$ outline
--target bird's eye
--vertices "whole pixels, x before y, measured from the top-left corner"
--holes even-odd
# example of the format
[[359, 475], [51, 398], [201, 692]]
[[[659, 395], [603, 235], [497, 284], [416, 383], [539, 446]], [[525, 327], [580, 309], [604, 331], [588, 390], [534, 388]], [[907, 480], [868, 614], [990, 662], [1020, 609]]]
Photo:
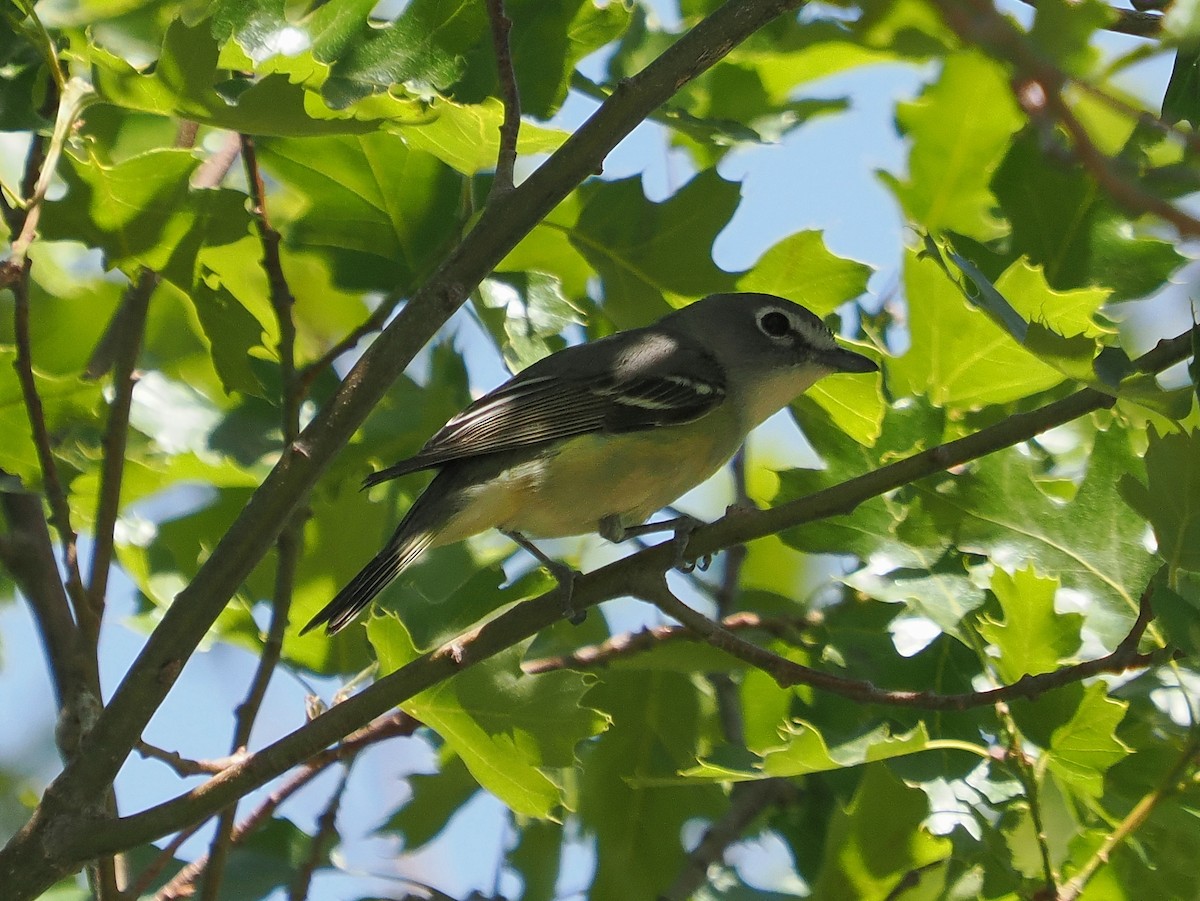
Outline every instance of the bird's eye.
[[785, 314], [774, 310], [766, 313], [760, 317], [759, 322], [760, 329], [768, 336], [776, 338], [782, 337], [791, 331], [791, 322]]

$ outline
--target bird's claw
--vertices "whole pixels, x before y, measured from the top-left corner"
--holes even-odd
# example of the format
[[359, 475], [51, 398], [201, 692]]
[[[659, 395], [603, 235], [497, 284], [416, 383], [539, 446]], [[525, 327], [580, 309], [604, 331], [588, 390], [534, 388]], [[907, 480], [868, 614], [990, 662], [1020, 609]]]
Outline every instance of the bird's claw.
[[562, 607], [565, 617], [574, 625], [580, 625], [586, 620], [587, 609], [576, 608], [573, 602], [574, 583], [580, 574], [569, 566], [549, 557], [530, 541], [518, 532], [507, 530], [500, 530], [508, 537], [533, 556], [550, 574], [556, 580], [559, 590], [563, 593]]

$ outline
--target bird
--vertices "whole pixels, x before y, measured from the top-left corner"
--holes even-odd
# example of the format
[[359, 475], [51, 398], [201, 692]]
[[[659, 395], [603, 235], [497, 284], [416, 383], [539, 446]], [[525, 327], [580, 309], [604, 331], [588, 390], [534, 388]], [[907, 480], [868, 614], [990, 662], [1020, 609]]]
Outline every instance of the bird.
[[652, 324], [559, 350], [532, 364], [452, 417], [415, 455], [365, 477], [363, 489], [415, 472], [435, 469], [434, 478], [407, 511], [384, 548], [301, 629], [302, 635], [323, 624], [331, 636], [349, 623], [428, 548], [455, 543], [494, 527], [549, 564], [530, 539], [597, 533], [614, 542], [661, 525], [641, 523], [716, 472], [738, 449], [749, 432], [828, 374], [874, 372], [880, 367], [869, 357], [840, 346], [821, 319], [799, 303], [770, 293], [741, 292], [712, 294], [672, 312]]

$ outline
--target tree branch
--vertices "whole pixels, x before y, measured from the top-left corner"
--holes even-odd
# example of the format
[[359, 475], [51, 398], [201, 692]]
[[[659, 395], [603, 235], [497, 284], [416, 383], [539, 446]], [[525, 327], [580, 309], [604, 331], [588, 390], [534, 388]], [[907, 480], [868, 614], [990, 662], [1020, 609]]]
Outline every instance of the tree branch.
[[[522, 184], [486, 207], [480, 218], [352, 370], [328, 404], [296, 440], [296, 450], [279, 461], [190, 583], [176, 598], [115, 693], [82, 752], [50, 785], [37, 812], [0, 853], [0, 878], [16, 898], [33, 896], [78, 862], [47, 851], [51, 836], [74, 833], [73, 829], [49, 829], [75, 817], [82, 803], [111, 781], [182, 668], [233, 593], [273, 543], [289, 515], [414, 356], [478, 283], [518, 241], [577, 185], [595, 171], [610, 150], [656, 107], [764, 24], [800, 5], [800, 0], [731, 0], [696, 26], [641, 72], [623, 83], [609, 100]], [[322, 745], [338, 738], [331, 733]]]
[[868, 682], [840, 677], [794, 662], [741, 639], [679, 600], [670, 590], [661, 573], [649, 573], [639, 580], [635, 594], [704, 637], [710, 644], [765, 672], [784, 688], [802, 684], [861, 703], [930, 710], [963, 710], [1000, 703], [1017, 698], [1032, 699], [1053, 689], [1104, 673], [1118, 673], [1150, 666], [1171, 659], [1173, 653], [1169, 648], [1141, 654], [1136, 647], [1152, 618], [1150, 603], [1151, 587], [1142, 594], [1138, 618], [1124, 640], [1108, 655], [1041, 674], [1024, 676], [1015, 683], [980, 691], [957, 694], [880, 689]]
[[[270, 818], [281, 804], [335, 763], [351, 759], [368, 746], [396, 737], [411, 735], [420, 723], [401, 711], [393, 711], [352, 734], [335, 747], [314, 756], [286, 782], [270, 794], [256, 810], [234, 829], [231, 844], [238, 845]], [[155, 901], [175, 901], [193, 896], [193, 883], [205, 870], [208, 864], [208, 856], [202, 856], [181, 869], [170, 882], [155, 895]]]
[[[580, 648], [568, 654], [554, 657], [527, 660], [522, 663], [523, 672], [532, 675], [565, 669], [584, 670], [603, 668], [614, 662], [652, 650], [663, 645], [681, 641], [694, 642], [699, 638], [684, 626], [664, 625], [615, 636], [599, 644]], [[809, 613], [792, 617], [765, 617], [746, 611], [731, 614], [721, 620], [722, 627], [731, 632], [761, 631], [789, 641], [794, 639], [796, 633], [819, 624], [822, 620], [820, 613]]]
[[[263, 251], [263, 266], [268, 278], [269, 292], [279, 329], [278, 351], [281, 371], [281, 428], [284, 440], [283, 453], [290, 454], [299, 429], [299, 395], [296, 389], [295, 349], [296, 331], [293, 316], [294, 299], [282, 267], [279, 232], [271, 226], [267, 211], [265, 190], [253, 140], [245, 134], [238, 136], [251, 199], [253, 217]], [[302, 543], [302, 519], [299, 510], [293, 512], [276, 542], [276, 573], [269, 630], [253, 679], [243, 702], [238, 706], [231, 753], [239, 753], [246, 748], [268, 687], [281, 655], [293, 592], [294, 578]], [[201, 894], [202, 901], [218, 901], [236, 819], [236, 803], [222, 810], [210, 848], [209, 861]]]
[[504, 115], [500, 130], [499, 149], [495, 174], [489, 194], [489, 200], [511, 191], [514, 186], [514, 172], [521, 115], [519, 91], [513, 66], [509, 39], [512, 23], [505, 13], [503, 0], [485, 0], [488, 14], [497, 66], [498, 81], [503, 99]]
[[138, 379], [136, 364], [140, 354], [151, 295], [158, 283], [157, 273], [143, 268], [137, 280], [126, 293], [121, 305], [127, 312], [122, 342], [115, 355], [113, 384], [114, 392], [102, 441], [104, 453], [101, 469], [94, 533], [94, 542], [87, 600], [87, 616], [80, 619], [85, 639], [93, 646], [97, 644], [106, 601], [107, 583], [114, 552], [114, 531], [120, 508], [120, 495], [123, 478], [133, 392]]
[[70, 509], [66, 491], [60, 478], [33, 368], [30, 328], [29, 278], [31, 263], [26, 259], [17, 278], [10, 286], [14, 296], [14, 333], [16, 348], [16, 357], [13, 364], [19, 381], [51, 513], [51, 519], [60, 540], [68, 594], [75, 608], [76, 618], [81, 620], [85, 615], [86, 601], [77, 556], [77, 534], [72, 526]]
[[1136, 213], [1155, 215], [1174, 225], [1181, 235], [1192, 237], [1200, 236], [1200, 220], [1173, 204], [1151, 194], [1117, 168], [1113, 161], [1096, 146], [1082, 124], [1060, 96], [1068, 77], [1060, 70], [1043, 59], [1011, 20], [997, 11], [989, 0], [934, 0], [945, 22], [966, 42], [976, 44], [1012, 64], [1021, 76], [1014, 88], [1018, 102], [1033, 121], [1058, 122], [1070, 135], [1076, 156], [1101, 187], [1118, 203]]
[[[10, 531], [3, 561], [30, 605], [44, 649], [59, 708], [56, 738], [64, 761], [73, 754], [81, 734], [91, 727], [99, 713], [100, 698], [93, 690], [93, 670], [87, 654], [83, 652], [78, 628], [72, 617], [53, 551], [53, 547], [39, 496], [20, 490], [0, 490], [0, 504]], [[0, 473], [2, 479], [16, 481], [15, 477]]]
[[[423, 690], [534, 635], [564, 617], [557, 589], [518, 605], [393, 672], [200, 787], [137, 814], [102, 824], [84, 821], [55, 832], [54, 856], [69, 860], [81, 860], [108, 849], [128, 847], [156, 838], [217, 810], [297, 764], [357, 726], [377, 717]], [[828, 490], [782, 507], [730, 516], [694, 531], [689, 547], [699, 544], [703, 552], [713, 553], [722, 547], [845, 512], [870, 497], [883, 494], [911, 481], [1015, 444], [1112, 403], [1112, 398], [1088, 388], [1070, 397], [897, 462]], [[677, 563], [679, 549], [669, 540], [580, 576], [573, 585], [572, 603], [581, 611], [618, 596], [641, 596], [647, 585]], [[871, 694], [872, 687], [808, 669], [816, 676], [809, 684], [860, 700], [931, 709], [963, 709], [961, 697], [909, 692]], [[1112, 670], [1112, 657], [1124, 660], [1121, 670], [1158, 663], [1166, 654], [1129, 655], [1127, 640], [1110, 656], [1076, 666], [1065, 683]], [[1160, 371], [1189, 356], [1191, 331], [1160, 344], [1134, 362], [1141, 371]], [[972, 707], [992, 704], [1007, 697], [1044, 692], [1059, 674], [1049, 673], [973, 698]], [[749, 650], [751, 665], [774, 666], [775, 655], [741, 641]], [[684, 605], [684, 613], [699, 626], [701, 634], [720, 628]]]

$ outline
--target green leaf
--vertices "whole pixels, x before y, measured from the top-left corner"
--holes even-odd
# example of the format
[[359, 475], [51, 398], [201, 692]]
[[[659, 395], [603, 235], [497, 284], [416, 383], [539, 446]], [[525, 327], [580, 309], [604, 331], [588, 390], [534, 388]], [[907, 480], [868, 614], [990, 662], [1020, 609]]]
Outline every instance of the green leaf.
[[1170, 242], [1140, 234], [1130, 227], [1129, 219], [1111, 204], [1084, 167], [1057, 164], [1042, 151], [1036, 132], [1028, 131], [1013, 142], [991, 185], [1012, 226], [1012, 247], [1043, 268], [1048, 285], [1059, 290], [1097, 285], [1112, 292], [1110, 300], [1117, 301], [1142, 297], [1156, 290], [1185, 260]]
[[430, 154], [409, 149], [393, 135], [376, 135], [323, 137], [306, 140], [281, 139], [259, 142], [261, 164], [292, 194], [291, 214], [281, 228], [290, 246], [315, 254], [329, 262], [339, 285], [360, 290], [392, 291], [398, 286], [412, 286], [429, 271], [449, 243], [459, 237], [462, 178]]
[[[566, 670], [530, 676], [521, 673], [522, 648], [513, 648], [477, 665], [405, 702], [401, 707], [438, 733], [461, 758], [478, 782], [519, 814], [543, 818], [553, 817], [560, 802], [560, 790], [541, 768], [574, 766], [576, 743], [606, 729], [608, 718], [580, 702], [592, 678]], [[383, 673], [391, 672], [418, 656], [409, 634], [397, 618], [373, 617], [367, 624], [368, 636], [376, 648]]]
[[952, 844], [948, 839], [931, 835], [923, 823], [930, 812], [927, 798], [919, 789], [909, 788], [881, 764], [867, 768], [851, 802], [845, 810], [836, 812], [830, 825], [819, 877], [813, 887], [813, 897], [835, 901], [885, 897], [895, 894], [904, 880], [912, 873], [946, 858], [951, 854]]
[[1082, 701], [1071, 720], [1054, 731], [1046, 753], [1048, 769], [1065, 785], [1074, 791], [1092, 798], [1100, 798], [1104, 793], [1104, 776], [1109, 769], [1128, 755], [1131, 749], [1116, 737], [1116, 730], [1124, 718], [1129, 704], [1107, 696], [1107, 687], [1102, 683], [1095, 683], [1087, 688]]
[[379, 831], [399, 834], [406, 852], [423, 847], [439, 835], [457, 811], [479, 791], [479, 785], [459, 756], [444, 745], [439, 754], [439, 770], [431, 774], [416, 774], [406, 777], [412, 796], [387, 822]]
[[805, 230], [793, 234], [781, 240], [767, 250], [749, 270], [738, 278], [737, 290], [767, 293], [785, 297], [803, 305], [823, 318], [848, 301], [865, 294], [872, 267], [864, 263], [836, 256], [826, 248], [821, 231]]
[[1195, 2], [1181, 2], [1170, 4], [1163, 19], [1163, 27], [1164, 35], [1169, 39], [1181, 44], [1190, 43], [1200, 37], [1200, 9]]
[[[406, 145], [413, 150], [425, 151], [465, 175], [473, 175], [495, 167], [499, 149], [500, 126], [504, 116], [502, 104], [494, 98], [486, 98], [478, 104], [468, 105], [438, 98], [429, 105], [429, 120], [418, 124], [400, 124], [389, 127], [404, 137]], [[558, 149], [569, 133], [522, 122], [517, 144], [518, 154], [550, 153]]]
[[578, 806], [579, 817], [596, 841], [596, 872], [587, 897], [595, 899], [655, 898], [671, 883], [685, 858], [679, 842], [664, 837], [677, 836], [689, 818], [717, 816], [727, 805], [723, 792], [715, 785], [681, 785], [677, 772], [694, 762], [702, 727], [696, 689], [687, 675], [659, 672], [608, 672], [587, 699], [613, 716], [613, 726], [596, 741], [585, 757]]
[[883, 573], [876, 572], [879, 562], [856, 571], [842, 581], [869, 597], [888, 603], [904, 603], [907, 611], [932, 621], [944, 632], [961, 636], [962, 623], [969, 613], [983, 605], [986, 599], [984, 591], [973, 583], [961, 561], [949, 555], [914, 546], [908, 549], [914, 559]]
[[1155, 578], [1151, 597], [1156, 626], [1161, 628], [1167, 645], [1178, 649], [1188, 656], [1194, 657], [1200, 649], [1200, 580], [1194, 584], [1183, 574], [1177, 573], [1178, 592], [1168, 583], [1169, 569], [1165, 564]]
[[915, 301], [910, 308], [910, 327], [912, 343], [907, 353], [890, 364], [889, 371], [901, 393], [926, 394], [935, 405], [962, 408], [1003, 403], [1043, 391], [1062, 381], [1062, 373], [1037, 358], [988, 317], [965, 303], [957, 288], [933, 259], [921, 258], [910, 252], [905, 262], [905, 294]]
[[555, 901], [559, 896], [556, 889], [560, 873], [565, 835], [562, 824], [544, 821], [527, 821], [521, 825], [517, 847], [508, 854], [507, 863], [520, 876], [523, 886], [521, 901]]
[[1005, 683], [1017, 682], [1022, 676], [1054, 671], [1062, 660], [1079, 649], [1082, 616], [1076, 613], [1056, 614], [1054, 601], [1058, 583], [1056, 579], [1040, 577], [1031, 566], [1011, 574], [1000, 568], [995, 569], [991, 582], [991, 589], [999, 601], [1004, 614], [1003, 623], [986, 617], [978, 626], [980, 634], [1000, 651], [996, 665], [997, 672]]
[[1150, 522], [1154, 529], [1159, 553], [1172, 570], [1182, 568], [1200, 572], [1200, 438], [1194, 430], [1161, 436], [1151, 431], [1148, 446], [1144, 455], [1147, 482], [1143, 482], [1130, 473], [1122, 475], [1120, 481], [1121, 495], [1129, 504]]
[[802, 720], [792, 720], [780, 731], [784, 744], [764, 751], [760, 761], [737, 754], [732, 754], [736, 761], [733, 765], [717, 756], [705, 760], [680, 774], [692, 778], [737, 781], [773, 777], [793, 777], [860, 766], [865, 764], [921, 752], [928, 749], [930, 738], [923, 724], [907, 733], [896, 735], [885, 725], [878, 726], [869, 732], [831, 748], [817, 726]]
[[902, 182], [891, 176], [884, 176], [910, 218], [928, 232], [951, 230], [983, 241], [1003, 235], [1003, 224], [992, 214], [995, 203], [989, 181], [1006, 151], [1011, 136], [1022, 124], [1005, 72], [996, 62], [975, 53], [960, 53], [947, 58], [939, 80], [927, 89], [918, 100], [899, 106], [897, 116], [902, 131], [912, 140], [907, 179]]
[[[93, 83], [100, 98], [125, 110], [135, 110], [175, 118], [185, 118], [217, 127], [257, 135], [295, 136], [376, 131], [382, 119], [400, 122], [422, 121], [428, 117], [422, 101], [389, 95], [372, 106], [332, 109], [313, 91], [292, 80], [286, 72], [270, 71], [256, 79], [241, 77], [229, 80], [219, 64], [220, 49], [205, 20], [191, 26], [176, 18], [167, 29], [157, 63], [144, 74], [119, 57], [95, 45], [89, 46], [87, 62], [91, 63]], [[289, 69], [311, 69], [312, 63], [292, 60]]]
[[[40, 484], [43, 476], [31, 433], [22, 391], [14, 370], [16, 350], [0, 345], [0, 432], [6, 436], [0, 443], [0, 469], [12, 475], [20, 476], [27, 486]], [[98, 413], [102, 403], [101, 385], [75, 376], [44, 375], [35, 370], [34, 377], [48, 431], [55, 436], [72, 436], [81, 429], [95, 434], [99, 432], [102, 423]]]
[[555, 277], [534, 271], [501, 279], [485, 279], [478, 290], [483, 303], [478, 308], [484, 323], [503, 352], [505, 361], [510, 370], [516, 372], [566, 345], [559, 334], [571, 325], [584, 324], [582, 313], [563, 295], [561, 283]]
[[[537, 0], [508, 0], [504, 10], [512, 23], [509, 39], [512, 61], [524, 114], [545, 120], [553, 116], [565, 100], [575, 67], [584, 58], [618, 38], [629, 25], [633, 13], [629, 7], [620, 3], [597, 4], [590, 0], [564, 0], [550, 5]], [[500, 97], [494, 51], [489, 29], [485, 25], [476, 42], [464, 55], [466, 65], [462, 81], [455, 87], [455, 95], [468, 103], [480, 102], [487, 96]]]
[[38, 111], [44, 100], [44, 86], [48, 80], [45, 71], [45, 60], [33, 42], [15, 28], [0, 29], [0, 70], [5, 73], [0, 82], [0, 131], [30, 131], [48, 127], [53, 123], [48, 123]]
[[1030, 31], [1030, 39], [1048, 58], [1052, 59], [1066, 72], [1078, 77], [1091, 75], [1101, 58], [1101, 52], [1094, 39], [1096, 31], [1107, 26], [1114, 20], [1113, 8], [1100, 0], [1051, 0], [1038, 5], [1033, 27]]
[[611, 182], [592, 181], [578, 189], [583, 205], [569, 239], [596, 270], [603, 282], [606, 315], [621, 329], [646, 325], [691, 299], [734, 288], [734, 278], [717, 268], [711, 259], [712, 243], [734, 213], [740, 192], [735, 183], [724, 180], [713, 169], [700, 173], [662, 204], [646, 200], [638, 177]]
[[192, 287], [196, 256], [203, 247], [231, 244], [246, 235], [251, 225], [243, 194], [230, 190], [192, 190], [187, 182], [198, 162], [189, 150], [161, 149], [141, 154], [109, 167], [93, 155], [83, 160], [68, 154], [60, 170], [69, 191], [64, 199], [46, 204], [42, 225], [43, 236], [49, 240], [77, 240], [104, 251], [106, 266], [131, 270], [141, 266], [155, 270], [186, 292]]
[[1137, 600], [1158, 564], [1143, 545], [1144, 521], [1120, 501], [1116, 484], [1123, 473], [1141, 468], [1122, 433], [1097, 433], [1086, 475], [1073, 500], [1063, 505], [1040, 491], [1031, 462], [1017, 450], [1007, 450], [977, 461], [972, 471], [947, 478], [927, 480], [917, 484], [919, 512], [931, 515], [934, 527], [964, 550], [987, 555], [1002, 564], [1019, 561], [1060, 578], [1063, 585], [1086, 596], [1085, 625], [1111, 648], [1125, 636], [1138, 608]]
[[[32, 267], [30, 274], [30, 354], [41, 374], [73, 377], [84, 370], [128, 286], [124, 280], [98, 275], [87, 277], [78, 271], [76, 255], [70, 245], [60, 243], [36, 242], [29, 248]], [[15, 343], [13, 310], [7, 296], [0, 298], [0, 343], [9, 344]]]
[[266, 357], [263, 330], [260, 323], [221, 283], [218, 277], [200, 279], [189, 294], [210, 345], [214, 365], [227, 392], [238, 391], [263, 397], [269, 397], [250, 362], [253, 356]]

